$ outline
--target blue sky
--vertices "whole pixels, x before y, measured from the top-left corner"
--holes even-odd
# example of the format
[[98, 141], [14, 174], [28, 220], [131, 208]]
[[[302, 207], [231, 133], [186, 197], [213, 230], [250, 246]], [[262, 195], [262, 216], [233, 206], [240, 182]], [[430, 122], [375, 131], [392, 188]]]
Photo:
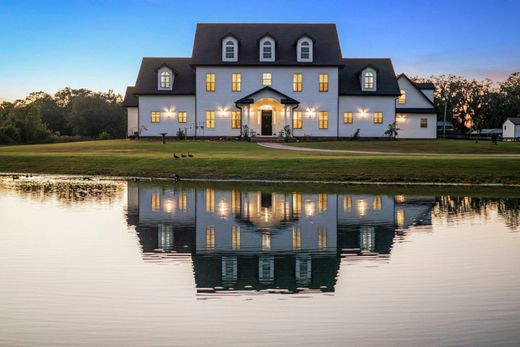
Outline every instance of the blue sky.
[[392, 57], [396, 72], [405, 72], [411, 75], [457, 74], [473, 78], [489, 77], [496, 80], [502, 80], [514, 71], [520, 71], [520, 0], [450, 0], [423, 1], [415, 0], [388, 1], [384, 0], [322, 0], [318, 1], [298, 0], [229, 1], [127, 0], [40, 1], [0, 0], [0, 100], [11, 100], [24, 97], [28, 92], [41, 90], [52, 93], [66, 86], [105, 91], [109, 89], [122, 93], [127, 85], [133, 86], [142, 56], [191, 56], [196, 22], [324, 22], [337, 24], [344, 57]]

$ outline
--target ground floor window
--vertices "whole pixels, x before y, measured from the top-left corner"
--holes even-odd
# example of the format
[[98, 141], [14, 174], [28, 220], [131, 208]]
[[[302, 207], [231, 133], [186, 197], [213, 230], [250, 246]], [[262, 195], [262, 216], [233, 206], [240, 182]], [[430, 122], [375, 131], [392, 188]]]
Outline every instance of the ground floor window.
[[427, 128], [428, 126], [428, 119], [426, 118], [421, 118], [420, 121], [420, 128]]
[[240, 129], [241, 127], [241, 112], [239, 111], [232, 111], [232, 123], [231, 125], [232, 129]]
[[296, 129], [302, 129], [302, 126], [303, 116], [301, 111], [295, 111], [293, 114], [293, 128]]
[[381, 112], [375, 112], [374, 114], [374, 118], [373, 120], [374, 124], [382, 124], [383, 122], [383, 113]]
[[272, 83], [272, 77], [271, 73], [263, 73], [262, 79], [264, 87], [265, 86], [270, 86]]
[[344, 124], [352, 124], [353, 122], [353, 113], [351, 112], [344, 112]]
[[156, 111], [152, 111], [154, 112], [151, 112], [151, 122], [154, 123], [159, 123], [160, 121], [160, 112]]
[[213, 111], [206, 111], [206, 128], [211, 129], [215, 128], [215, 112]]
[[187, 112], [181, 111], [182, 112], [178, 112], [178, 122], [181, 123], [186, 123], [187, 121]]
[[328, 112], [326, 111], [320, 111], [319, 114], [319, 129], [328, 129]]

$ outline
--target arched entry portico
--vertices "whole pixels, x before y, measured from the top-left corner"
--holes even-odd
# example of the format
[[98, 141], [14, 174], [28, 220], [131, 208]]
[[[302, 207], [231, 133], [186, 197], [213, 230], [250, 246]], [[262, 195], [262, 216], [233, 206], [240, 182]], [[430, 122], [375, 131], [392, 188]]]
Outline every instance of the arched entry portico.
[[242, 129], [246, 126], [252, 136], [277, 136], [283, 130], [285, 126], [289, 126], [292, 134], [292, 127], [293, 111], [299, 104], [299, 102], [291, 98], [268, 86], [267, 86], [235, 102], [236, 106], [242, 110]]

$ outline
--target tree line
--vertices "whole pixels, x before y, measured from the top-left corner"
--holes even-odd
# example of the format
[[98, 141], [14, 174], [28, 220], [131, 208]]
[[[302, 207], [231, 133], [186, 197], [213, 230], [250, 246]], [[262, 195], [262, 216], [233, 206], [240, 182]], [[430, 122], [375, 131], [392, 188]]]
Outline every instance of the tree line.
[[52, 95], [42, 92], [35, 92], [28, 95], [25, 99], [12, 102], [1, 102], [0, 107], [0, 144], [23, 144], [68, 141], [102, 138], [123, 138], [126, 134], [126, 128], [127, 120], [126, 113], [121, 106], [122, 96], [111, 91], [106, 92], [95, 92], [85, 89], [73, 89], [67, 87]]
[[447, 121], [452, 121], [459, 131], [463, 133], [486, 128], [501, 128], [504, 121], [509, 117], [516, 117], [520, 115], [520, 72], [514, 72], [504, 82], [494, 83], [489, 79], [480, 80], [468, 79], [460, 76], [450, 75], [432, 76], [428, 78], [415, 77], [411, 79], [417, 82], [433, 82], [435, 86], [435, 107], [439, 113], [439, 119], [443, 120], [445, 108]]

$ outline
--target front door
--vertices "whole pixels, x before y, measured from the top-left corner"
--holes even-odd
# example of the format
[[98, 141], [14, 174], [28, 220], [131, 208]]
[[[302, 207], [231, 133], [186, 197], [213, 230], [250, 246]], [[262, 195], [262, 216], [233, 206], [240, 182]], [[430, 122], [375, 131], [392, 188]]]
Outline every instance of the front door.
[[272, 110], [262, 110], [262, 124], [261, 135], [266, 136], [271, 136], [272, 134]]

